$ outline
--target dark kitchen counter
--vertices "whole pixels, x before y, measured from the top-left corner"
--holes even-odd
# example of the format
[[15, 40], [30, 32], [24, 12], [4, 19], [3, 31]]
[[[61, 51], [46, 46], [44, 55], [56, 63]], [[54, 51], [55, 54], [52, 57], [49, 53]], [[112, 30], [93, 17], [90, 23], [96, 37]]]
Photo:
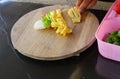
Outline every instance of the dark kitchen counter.
[[[120, 63], [112, 60], [107, 59], [103, 57], [99, 54], [97, 46], [97, 42], [95, 41], [93, 45], [86, 50], [79, 55], [81, 56], [70, 57], [65, 59], [53, 61], [48, 61], [38, 60], [32, 59], [22, 55], [16, 50], [13, 47], [11, 43], [10, 36], [10, 32], [13, 25], [20, 17], [32, 10], [42, 7], [47, 6], [42, 4], [41, 4], [17, 2], [6, 2], [2, 4], [0, 2], [0, 79], [120, 79]], [[99, 20], [100, 23], [107, 11], [99, 10], [93, 10], [89, 10], [96, 15]]]

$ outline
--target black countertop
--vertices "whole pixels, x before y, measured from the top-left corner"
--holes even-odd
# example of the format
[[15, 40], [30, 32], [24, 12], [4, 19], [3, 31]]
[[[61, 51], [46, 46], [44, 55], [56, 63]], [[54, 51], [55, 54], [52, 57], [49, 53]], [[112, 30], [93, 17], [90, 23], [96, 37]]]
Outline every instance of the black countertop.
[[[5, 2], [7, 3], [0, 4], [0, 79], [120, 79], [120, 63], [112, 60], [107, 59], [103, 57], [99, 54], [96, 40], [95, 43], [93, 45], [83, 52], [82, 52], [80, 56], [70, 57], [65, 59], [54, 61], [48, 61], [38, 60], [32, 59], [22, 55], [16, 50], [13, 47], [11, 43], [10, 36], [10, 32], [13, 25], [21, 16], [30, 11], [38, 8], [46, 6], [46, 5], [31, 3], [26, 3], [18, 2], [20, 3], [14, 2]], [[97, 10], [89, 10], [96, 15], [99, 20], [100, 23], [107, 11]]]

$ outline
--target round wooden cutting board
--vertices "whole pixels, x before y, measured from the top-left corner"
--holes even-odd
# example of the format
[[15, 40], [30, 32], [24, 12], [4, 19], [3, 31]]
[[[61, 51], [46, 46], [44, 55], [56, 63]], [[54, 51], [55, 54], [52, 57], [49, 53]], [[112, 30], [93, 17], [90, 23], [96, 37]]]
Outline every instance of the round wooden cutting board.
[[65, 36], [61, 36], [57, 34], [56, 34], [54, 30], [47, 29], [38, 31], [33, 28], [36, 21], [41, 19], [41, 15], [48, 12], [49, 11], [57, 9], [64, 9], [68, 8], [68, 6], [55, 5], [53, 6], [49, 6], [37, 9], [26, 14], [19, 19], [14, 25], [11, 31], [11, 37], [12, 43], [15, 49], [17, 49], [20, 53], [24, 55], [35, 59], [44, 60], [56, 60], [61, 59], [72, 56], [78, 55], [78, 54], [86, 49], [92, 45], [95, 40], [95, 33], [99, 25], [98, 19], [90, 12], [86, 12], [82, 14], [82, 19], [81, 23], [77, 24], [74, 28], [72, 33], [64, 37]]

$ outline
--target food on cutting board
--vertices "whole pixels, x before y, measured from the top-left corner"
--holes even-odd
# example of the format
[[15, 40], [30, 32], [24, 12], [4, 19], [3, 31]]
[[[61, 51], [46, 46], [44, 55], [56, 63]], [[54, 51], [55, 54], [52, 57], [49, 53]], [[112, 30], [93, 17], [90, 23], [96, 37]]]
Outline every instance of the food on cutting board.
[[82, 21], [81, 20], [81, 16], [76, 7], [73, 7], [68, 10], [68, 14], [71, 18], [74, 24], [75, 23]]
[[119, 45], [120, 47], [120, 30], [116, 30], [118, 31], [114, 31], [110, 33], [109, 33], [105, 41], [112, 44]]
[[[47, 13], [43, 16], [42, 16], [41, 20], [36, 21], [36, 23], [34, 25], [34, 29], [38, 30], [43, 29], [53, 28], [56, 32], [58, 34], [63, 36], [67, 36], [66, 35], [71, 33], [73, 28], [74, 27], [70, 27], [74, 25], [73, 24], [79, 23], [81, 20], [81, 15], [78, 11], [76, 7], [71, 7], [73, 8], [67, 9], [67, 15], [66, 14], [64, 18], [63, 15], [65, 12], [65, 11], [60, 10], [62, 9], [57, 9], [53, 11], [51, 11]], [[68, 19], [72, 19], [70, 20], [72, 21], [68, 20]], [[72, 24], [69, 23], [72, 22]], [[67, 20], [66, 17], [68, 18]]]
[[43, 24], [42, 20], [38, 20], [34, 25], [34, 29], [37, 30], [41, 29], [45, 29], [45, 25]]

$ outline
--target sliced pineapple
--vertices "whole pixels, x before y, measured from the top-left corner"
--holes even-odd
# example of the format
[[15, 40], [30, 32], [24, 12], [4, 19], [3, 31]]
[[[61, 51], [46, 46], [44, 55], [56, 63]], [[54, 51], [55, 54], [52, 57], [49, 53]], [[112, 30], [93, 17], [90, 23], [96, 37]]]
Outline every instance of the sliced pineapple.
[[72, 20], [73, 23], [80, 22], [81, 20], [81, 15], [77, 9], [76, 7], [73, 7], [68, 10], [68, 14]]
[[57, 10], [51, 12], [51, 16], [52, 20], [51, 25], [52, 28], [56, 29], [56, 33], [62, 35], [62, 36], [66, 36], [66, 34], [68, 34], [72, 32], [72, 29], [69, 28], [67, 24], [62, 15], [62, 13], [61, 9], [57, 9]]

